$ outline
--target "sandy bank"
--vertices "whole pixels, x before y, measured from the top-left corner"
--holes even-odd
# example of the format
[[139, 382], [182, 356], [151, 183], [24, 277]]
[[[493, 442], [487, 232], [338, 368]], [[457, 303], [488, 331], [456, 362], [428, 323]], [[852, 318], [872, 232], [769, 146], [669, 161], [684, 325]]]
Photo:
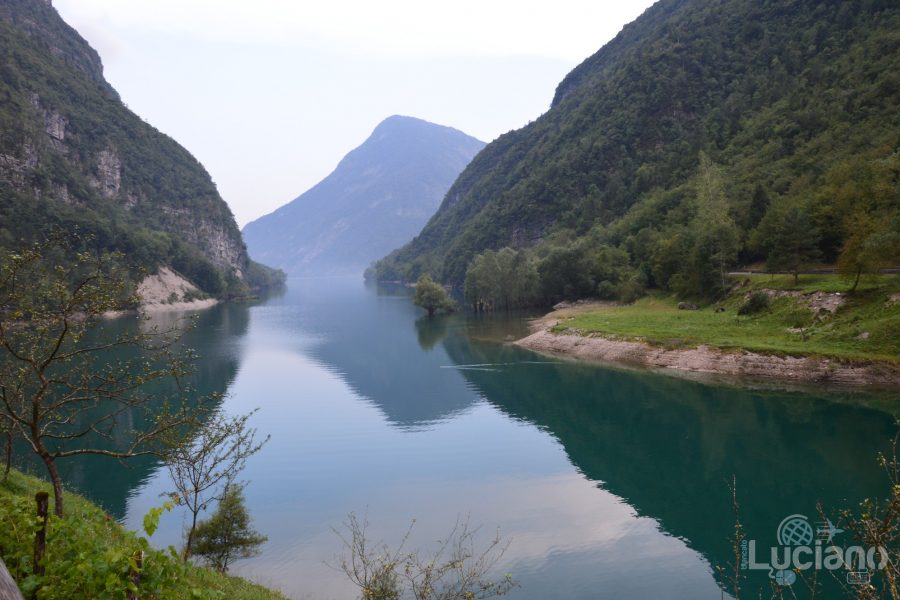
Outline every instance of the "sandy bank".
[[[137, 292], [140, 302], [138, 309], [138, 313], [149, 314], [168, 312], [191, 311], [207, 309], [219, 303], [218, 299], [205, 297], [201, 290], [182, 276], [167, 267], [161, 267], [156, 274], [145, 277], [138, 286]], [[103, 315], [107, 318], [117, 318], [135, 311], [109, 311]]]
[[[666, 369], [680, 372], [705, 373], [747, 378], [759, 378], [811, 383], [830, 383], [846, 385], [893, 386], [900, 384], [900, 366], [882, 362], [854, 362], [816, 357], [799, 357], [770, 355], [746, 351], [727, 351], [703, 345], [692, 348], [660, 348], [642, 342], [612, 339], [596, 335], [590, 336], [554, 333], [549, 330], [560, 318], [571, 315], [570, 311], [558, 311], [534, 322], [535, 332], [514, 344], [542, 353], [597, 362], [605, 362], [656, 369]], [[576, 310], [590, 310], [589, 305]]]
[[152, 313], [174, 311], [185, 311], [206, 309], [218, 303], [215, 298], [204, 298], [202, 291], [189, 281], [177, 273], [167, 267], [160, 267], [156, 274], [145, 277], [138, 286], [137, 293], [140, 299], [139, 312]]

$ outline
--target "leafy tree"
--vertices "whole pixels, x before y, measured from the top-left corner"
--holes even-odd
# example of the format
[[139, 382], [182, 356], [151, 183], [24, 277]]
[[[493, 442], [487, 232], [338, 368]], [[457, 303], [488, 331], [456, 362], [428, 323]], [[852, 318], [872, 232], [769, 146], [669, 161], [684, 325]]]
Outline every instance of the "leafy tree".
[[644, 294], [644, 287], [639, 274], [631, 267], [628, 252], [623, 249], [602, 245], [590, 255], [593, 266], [593, 276], [597, 283], [596, 295], [601, 298], [608, 299], [617, 299], [627, 303], [632, 302]]
[[[170, 397], [161, 392], [160, 383], [176, 380], [189, 372], [184, 356], [175, 352], [176, 331], [109, 334], [102, 330], [103, 314], [132, 305], [134, 298], [121, 256], [72, 252], [69, 239], [57, 236], [19, 251], [0, 253], [0, 415], [18, 438], [23, 439], [44, 464], [53, 485], [56, 515], [63, 516], [63, 484], [56, 461], [74, 456], [99, 455], [120, 459], [161, 452], [161, 438], [170, 437], [193, 419], [179, 391]], [[120, 419], [127, 418], [133, 428], [116, 427]], [[74, 259], [59, 263], [57, 257], [74, 255]], [[119, 358], [110, 361], [111, 352], [116, 352]]]
[[487, 250], [474, 258], [467, 269], [464, 287], [465, 300], [477, 311], [492, 310], [501, 294], [500, 287], [500, 273], [495, 251]]
[[191, 521], [185, 535], [185, 543], [182, 555], [185, 561], [191, 556], [199, 512], [206, 510], [212, 502], [222, 500], [227, 489], [234, 487], [236, 478], [244, 467], [247, 459], [259, 451], [269, 438], [260, 443], [255, 442], [256, 430], [247, 426], [248, 420], [253, 413], [230, 417], [216, 411], [208, 421], [198, 426], [188, 440], [175, 439], [173, 446], [166, 456], [166, 464], [175, 489], [174, 497], [190, 511]]
[[740, 233], [729, 212], [724, 189], [724, 177], [719, 166], [715, 165], [705, 153], [701, 153], [696, 185], [696, 213], [688, 228], [687, 248], [682, 262], [671, 282], [673, 289], [682, 296], [711, 297], [724, 293], [727, 288], [727, 271], [735, 263], [739, 249]]
[[767, 268], [771, 271], [785, 270], [793, 274], [795, 285], [799, 280], [799, 274], [802, 269], [820, 258], [821, 254], [818, 246], [820, 239], [820, 234], [807, 212], [798, 206], [791, 206], [783, 212], [774, 229], [767, 261]]
[[755, 228], [763, 218], [770, 205], [770, 199], [765, 189], [761, 184], [757, 184], [754, 190], [747, 217], [747, 229]]
[[414, 303], [427, 311], [429, 316], [433, 316], [439, 310], [451, 312], [455, 309], [454, 304], [444, 288], [440, 284], [436, 283], [427, 275], [421, 275], [418, 280], [415, 288]]
[[504, 248], [499, 251], [488, 250], [474, 258], [466, 274], [465, 292], [467, 302], [471, 304], [475, 310], [490, 310], [501, 308], [505, 310], [533, 304], [537, 298], [538, 274], [534, 261], [528, 252], [514, 250], [510, 248]]
[[538, 269], [542, 296], [552, 302], [562, 299], [569, 300], [593, 296], [596, 288], [596, 282], [592, 276], [590, 259], [577, 243], [570, 246], [552, 249], [540, 263]]
[[196, 542], [194, 554], [201, 557], [211, 566], [222, 573], [227, 572], [232, 562], [256, 556], [260, 553], [260, 546], [266, 542], [268, 538], [252, 529], [241, 485], [234, 484], [227, 487], [213, 515], [208, 519], [197, 524], [196, 533]]
[[837, 263], [838, 272], [844, 277], [853, 281], [850, 291], [855, 291], [863, 274], [874, 274], [892, 260], [896, 260], [900, 254], [900, 235], [897, 228], [897, 218], [876, 218], [867, 213], [863, 212], [853, 216], [848, 223], [848, 234]]

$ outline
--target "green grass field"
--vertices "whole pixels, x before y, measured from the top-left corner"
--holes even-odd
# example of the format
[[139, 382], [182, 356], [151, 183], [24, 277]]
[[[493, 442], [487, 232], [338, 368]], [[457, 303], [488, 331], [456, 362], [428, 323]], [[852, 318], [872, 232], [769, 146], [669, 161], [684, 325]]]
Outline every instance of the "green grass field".
[[847, 302], [833, 315], [819, 316], [807, 307], [804, 298], [788, 297], [773, 299], [769, 309], [752, 316], [738, 316], [738, 311], [748, 293], [762, 289], [797, 290], [804, 293], [819, 291], [844, 293], [848, 287], [845, 281], [834, 275], [801, 276], [799, 286], [794, 286], [791, 276], [755, 275], [737, 278], [750, 280], [723, 302], [692, 311], [678, 309], [675, 298], [659, 295], [644, 298], [631, 305], [590, 310], [562, 320], [553, 330], [559, 332], [570, 330], [583, 335], [595, 334], [632, 340], [641, 340], [654, 345], [669, 347], [707, 345], [724, 349], [744, 349], [763, 353], [800, 356], [820, 356], [844, 359], [900, 362], [900, 302], [892, 301], [891, 296], [900, 292], [900, 282], [896, 276], [884, 276], [861, 284], [857, 292], [846, 296]]

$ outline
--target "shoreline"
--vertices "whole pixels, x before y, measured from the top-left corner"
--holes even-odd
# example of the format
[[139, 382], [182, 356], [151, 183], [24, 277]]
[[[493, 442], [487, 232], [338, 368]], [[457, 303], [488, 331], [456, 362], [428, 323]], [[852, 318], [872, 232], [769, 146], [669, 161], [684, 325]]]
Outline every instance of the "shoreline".
[[202, 299], [187, 301], [180, 301], [166, 304], [162, 303], [142, 303], [136, 308], [124, 310], [108, 311], [101, 316], [105, 319], [115, 319], [131, 315], [146, 316], [172, 312], [188, 312], [208, 309], [219, 304], [221, 301], [215, 298]]
[[880, 361], [853, 361], [813, 356], [791, 356], [768, 354], [743, 350], [725, 350], [703, 344], [689, 348], [662, 348], [639, 341], [616, 339], [596, 334], [589, 336], [551, 332], [550, 328], [558, 323], [559, 311], [554, 311], [532, 322], [532, 334], [511, 343], [542, 354], [566, 357], [583, 361], [649, 369], [670, 375], [689, 374], [709, 374], [733, 378], [762, 379], [768, 382], [823, 383], [847, 386], [896, 387], [900, 382], [900, 366]]

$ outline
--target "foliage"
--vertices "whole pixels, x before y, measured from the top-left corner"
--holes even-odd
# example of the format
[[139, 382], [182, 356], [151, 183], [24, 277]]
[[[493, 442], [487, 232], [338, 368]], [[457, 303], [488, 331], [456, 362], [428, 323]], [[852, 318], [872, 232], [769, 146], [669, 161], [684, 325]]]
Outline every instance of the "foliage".
[[191, 517], [191, 522], [185, 533], [184, 560], [188, 559], [192, 554], [199, 512], [206, 510], [213, 501], [223, 502], [227, 490], [236, 489], [236, 479], [244, 467], [247, 459], [258, 452], [269, 438], [259, 443], [255, 441], [256, 430], [248, 427], [247, 423], [253, 413], [230, 417], [216, 410], [205, 422], [198, 424], [186, 439], [179, 433], [170, 440], [171, 446], [166, 452], [165, 460], [175, 491], [173, 496], [181, 504], [187, 507]]
[[[126, 307], [134, 300], [119, 255], [95, 255], [71, 251], [67, 238], [55, 237], [17, 252], [0, 252], [0, 418], [34, 451], [46, 467], [54, 488], [56, 516], [63, 516], [62, 482], [55, 463], [61, 459], [89, 454], [121, 459], [157, 452], [162, 437], [169, 437], [192, 418], [178, 389], [171, 395], [150, 386], [173, 382], [189, 372], [188, 357], [174, 347], [178, 330], [125, 333], [112, 337], [99, 335], [105, 313]], [[112, 435], [118, 421], [127, 417], [132, 430]], [[74, 260], [57, 265], [56, 257], [74, 255]], [[113, 350], [124, 358], [108, 360]]]
[[[0, 554], [27, 598], [37, 589], [40, 600], [69, 600], [73, 598], [90, 598], [103, 599], [124, 598], [128, 590], [136, 591], [139, 598], [210, 600], [282, 598], [280, 594], [239, 579], [223, 576], [204, 568], [181, 562], [175, 549], [155, 550], [146, 539], [153, 534], [155, 520], [166, 511], [165, 507], [154, 509], [145, 520], [145, 537], [126, 530], [97, 507], [77, 495], [66, 492], [67, 517], [62, 519], [51, 516], [48, 524], [47, 549], [43, 563], [46, 575], [39, 576], [32, 573], [33, 536], [37, 526], [34, 493], [47, 487], [45, 482], [13, 471], [8, 482], [0, 484]], [[135, 587], [130, 575], [136, 566], [135, 557], [138, 552], [144, 552], [139, 584]]]
[[251, 259], [248, 263], [247, 271], [245, 275], [246, 282], [252, 291], [275, 290], [283, 288], [286, 282], [286, 274], [283, 270], [272, 268], [257, 262]]
[[643, 276], [631, 266], [627, 251], [604, 244], [602, 231], [594, 231], [593, 235], [577, 238], [567, 235], [554, 236], [532, 249], [514, 250], [506, 247], [497, 252], [488, 250], [476, 256], [466, 273], [465, 289], [466, 301], [477, 311], [503, 309], [552, 304], [561, 300], [573, 300], [586, 297], [595, 297], [632, 302], [644, 294]]
[[212, 567], [221, 573], [226, 573], [233, 561], [252, 557], [259, 554], [259, 548], [268, 538], [251, 529], [249, 516], [245, 504], [242, 485], [232, 484], [227, 486], [220, 500], [216, 510], [210, 518], [197, 524], [195, 554], [201, 557]]
[[[716, 297], [722, 294], [722, 274], [736, 258], [746, 263], [767, 259], [776, 218], [789, 205], [803, 209], [820, 237], [816, 245], [823, 261], [834, 262], [848, 238], [848, 217], [862, 211], [877, 223], [889, 220], [900, 204], [900, 160], [896, 133], [900, 128], [900, 6], [885, 0], [855, 3], [800, 0], [793, 2], [662, 0], [564, 78], [550, 110], [524, 128], [505, 134], [486, 147], [461, 174], [432, 220], [415, 239], [374, 266], [375, 276], [411, 280], [423, 266], [443, 282], [460, 285], [472, 260], [484, 251], [508, 246], [518, 250], [535, 247], [566, 231], [582, 239], [601, 226], [607, 245], [627, 251], [631, 265], [649, 287], [695, 296]], [[552, 260], [562, 269], [552, 288], [556, 297], [583, 295], [588, 283], [579, 255], [562, 247]]]
[[438, 541], [434, 552], [406, 551], [404, 547], [412, 529], [412, 525], [398, 548], [392, 550], [383, 544], [373, 544], [367, 534], [368, 520], [361, 521], [351, 512], [345, 525], [346, 534], [336, 531], [344, 544], [345, 553], [340, 558], [338, 566], [360, 590], [362, 600], [398, 600], [403, 597], [411, 597], [417, 600], [472, 600], [504, 596], [516, 586], [510, 574], [496, 580], [490, 579], [489, 575], [503, 557], [508, 546], [497, 533], [482, 550], [477, 548], [476, 539], [478, 529], [470, 528], [468, 521], [457, 522], [447, 537]]
[[900, 258], [900, 210], [889, 219], [883, 218], [877, 221], [870, 215], [864, 212], [855, 215], [849, 219], [847, 228], [848, 234], [837, 263], [838, 272], [847, 279], [852, 279], [851, 292], [856, 291], [863, 275], [876, 275], [879, 269]]
[[467, 270], [465, 284], [465, 299], [477, 311], [500, 309], [509, 310], [513, 308], [533, 305], [538, 295], [538, 276], [535, 259], [526, 251], [516, 251], [510, 248], [504, 248], [497, 252], [489, 250], [477, 256]]
[[450, 297], [444, 287], [432, 280], [430, 276], [426, 275], [422, 275], [416, 283], [415, 292], [413, 301], [415, 305], [425, 309], [429, 316], [433, 316], [437, 311], [453, 312], [456, 307], [455, 303]]
[[772, 272], [785, 271], [793, 273], [795, 284], [799, 281], [799, 272], [822, 257], [819, 248], [820, 234], [805, 210], [797, 206], [789, 206], [785, 210], [777, 212], [771, 211], [765, 216], [764, 221], [771, 216], [777, 221], [773, 224], [771, 236], [768, 241], [768, 247], [767, 269]]
[[[842, 512], [840, 524], [844, 525], [859, 545], [865, 548], [881, 548], [891, 553], [900, 541], [900, 461], [897, 456], [897, 446], [900, 435], [898, 432], [892, 441], [890, 455], [879, 454], [878, 461], [885, 470], [890, 488], [885, 499], [865, 499], [856, 511], [848, 509]], [[900, 568], [892, 556], [878, 558], [887, 558], [883, 569], [879, 569], [875, 575], [884, 582], [877, 586], [875, 581], [867, 585], [855, 586], [853, 592], [848, 591], [847, 596], [860, 600], [874, 600], [885, 598], [900, 600]]]
[[740, 233], [729, 212], [725, 196], [723, 176], [720, 168], [701, 152], [696, 187], [696, 213], [689, 225], [689, 241], [678, 272], [669, 280], [668, 285], [682, 296], [699, 297], [719, 297], [727, 290], [726, 274], [737, 258]]
[[769, 309], [770, 305], [770, 300], [769, 295], [763, 292], [753, 292], [745, 302], [738, 308], [737, 313], [740, 316], [745, 316], [757, 314]]

